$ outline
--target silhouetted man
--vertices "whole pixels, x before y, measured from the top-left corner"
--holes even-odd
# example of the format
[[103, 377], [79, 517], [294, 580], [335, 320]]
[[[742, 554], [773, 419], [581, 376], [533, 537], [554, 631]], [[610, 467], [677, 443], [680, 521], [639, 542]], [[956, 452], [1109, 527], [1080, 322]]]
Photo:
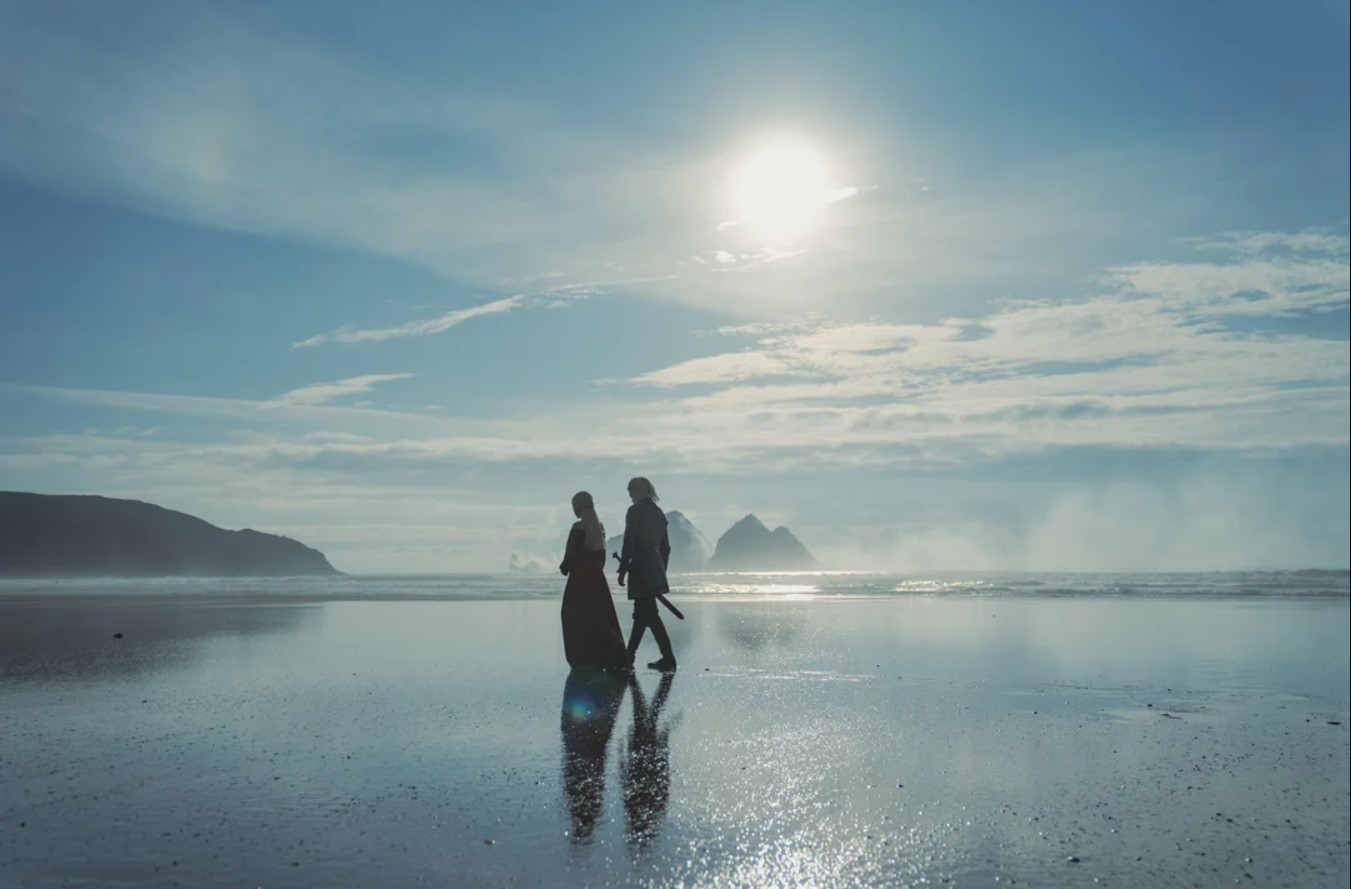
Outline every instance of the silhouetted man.
[[667, 632], [657, 607], [657, 597], [670, 592], [666, 573], [671, 550], [667, 530], [667, 519], [657, 503], [658, 497], [653, 485], [646, 477], [635, 477], [629, 481], [627, 489], [633, 503], [626, 515], [626, 523], [618, 577], [619, 586], [626, 586], [626, 576], [632, 581], [627, 585], [628, 598], [634, 602], [632, 628], [627, 647], [630, 666], [635, 662], [637, 650], [646, 629], [650, 628], [660, 648], [662, 659], [648, 664], [649, 668], [665, 672], [674, 671], [677, 665]]

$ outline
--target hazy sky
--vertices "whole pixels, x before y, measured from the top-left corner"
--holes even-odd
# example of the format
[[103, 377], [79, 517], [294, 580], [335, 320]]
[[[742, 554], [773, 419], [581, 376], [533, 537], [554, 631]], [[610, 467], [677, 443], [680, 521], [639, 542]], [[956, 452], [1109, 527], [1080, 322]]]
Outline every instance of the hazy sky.
[[1348, 17], [1346, 2], [609, 3], [0, 1], [0, 489], [137, 497], [226, 525], [297, 535], [349, 571], [503, 570], [511, 553], [557, 558], [575, 489], [591, 489], [612, 532], [621, 526], [626, 478], [641, 472], [713, 539], [746, 511], [789, 526], [820, 556], [843, 567], [1145, 569], [1348, 565]]

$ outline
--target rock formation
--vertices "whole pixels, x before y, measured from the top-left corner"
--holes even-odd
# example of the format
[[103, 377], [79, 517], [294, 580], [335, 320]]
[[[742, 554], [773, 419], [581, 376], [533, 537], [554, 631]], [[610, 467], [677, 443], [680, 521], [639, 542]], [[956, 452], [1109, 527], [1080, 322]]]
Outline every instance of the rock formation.
[[719, 538], [714, 553], [707, 566], [710, 571], [780, 571], [808, 569], [815, 566], [815, 560], [807, 549], [788, 528], [781, 526], [771, 531], [752, 513], [740, 520]]

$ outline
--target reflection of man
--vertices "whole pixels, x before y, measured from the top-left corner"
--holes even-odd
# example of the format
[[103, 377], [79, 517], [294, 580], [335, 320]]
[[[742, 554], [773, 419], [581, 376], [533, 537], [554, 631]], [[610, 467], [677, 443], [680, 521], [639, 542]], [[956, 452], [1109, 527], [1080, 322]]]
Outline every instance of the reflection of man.
[[670, 781], [669, 736], [672, 726], [659, 727], [658, 721], [671, 689], [673, 674], [665, 673], [649, 706], [636, 679], [630, 677], [629, 686], [632, 694], [633, 720], [621, 763], [625, 817], [625, 835], [630, 847], [636, 851], [646, 846], [657, 834], [660, 822], [668, 806]]
[[561, 732], [563, 785], [571, 818], [571, 840], [575, 843], [588, 843], [603, 810], [605, 762], [609, 742], [624, 693], [623, 682], [604, 672], [576, 668], [566, 679], [560, 721]]

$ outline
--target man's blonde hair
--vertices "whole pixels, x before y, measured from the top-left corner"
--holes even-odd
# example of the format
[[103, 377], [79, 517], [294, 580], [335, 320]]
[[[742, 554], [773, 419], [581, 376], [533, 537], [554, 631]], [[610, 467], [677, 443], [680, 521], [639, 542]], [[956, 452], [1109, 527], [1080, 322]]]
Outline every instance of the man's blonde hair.
[[648, 479], [642, 476], [631, 478], [628, 484], [627, 489], [631, 496], [635, 496], [640, 499], [650, 499], [654, 502], [660, 502], [654, 484]]

